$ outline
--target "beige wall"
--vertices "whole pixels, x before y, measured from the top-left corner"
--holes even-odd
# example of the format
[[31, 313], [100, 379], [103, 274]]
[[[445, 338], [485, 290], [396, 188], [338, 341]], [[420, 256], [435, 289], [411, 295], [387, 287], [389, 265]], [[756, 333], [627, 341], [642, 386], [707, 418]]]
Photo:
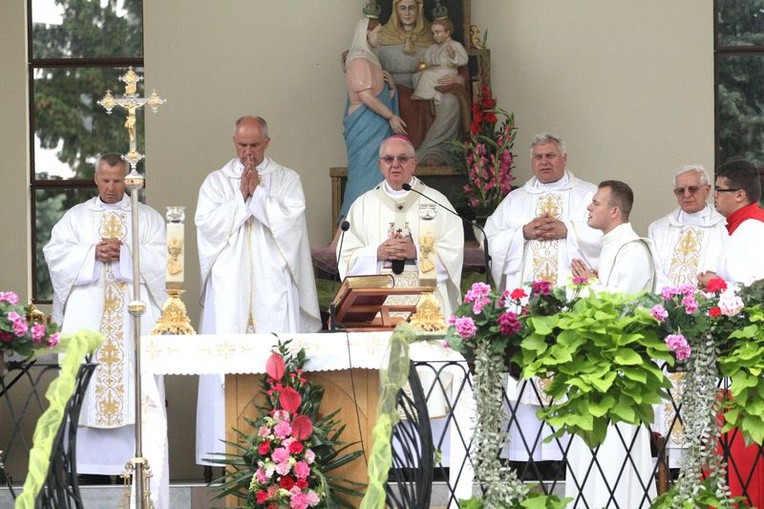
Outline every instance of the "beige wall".
[[[609, 177], [631, 183], [637, 196], [632, 221], [643, 234], [649, 222], [673, 207], [670, 176], [679, 165], [696, 161], [711, 169], [713, 161], [713, 25], [711, 0], [566, 0], [472, 0], [472, 22], [488, 30], [494, 91], [502, 107], [515, 111], [519, 127], [517, 184], [529, 178], [527, 146], [533, 133], [547, 129], [567, 139], [570, 169], [594, 183]], [[310, 234], [313, 244], [328, 243], [331, 233], [328, 167], [346, 165], [342, 128], [342, 112], [345, 96], [338, 55], [348, 46], [363, 0], [228, 0], [216, 2], [144, 1], [147, 84], [169, 100], [156, 115], [147, 114], [147, 202], [163, 213], [166, 205], [187, 205], [188, 290], [184, 297], [194, 324], [198, 322], [199, 285], [193, 225], [197, 190], [205, 175], [233, 157], [232, 122], [243, 113], [259, 113], [269, 121], [272, 141], [268, 155], [300, 172], [307, 197]], [[0, 158], [4, 185], [0, 210], [4, 215], [0, 264], [15, 267], [0, 274], [0, 288], [26, 292], [27, 280], [18, 260], [26, 260], [28, 233], [20, 212], [26, 210], [26, 106], [24, 36], [24, 0], [2, 0], [0, 42]], [[199, 473], [187, 466], [193, 454], [193, 430], [188, 427], [195, 402], [195, 385], [191, 378], [168, 377], [171, 425], [174, 430], [173, 476], [186, 477]]]

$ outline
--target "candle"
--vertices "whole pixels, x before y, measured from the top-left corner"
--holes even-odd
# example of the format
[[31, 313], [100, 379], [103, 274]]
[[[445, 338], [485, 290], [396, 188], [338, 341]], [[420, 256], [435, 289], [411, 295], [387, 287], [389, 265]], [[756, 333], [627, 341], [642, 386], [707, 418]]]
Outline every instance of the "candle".
[[169, 206], [166, 213], [167, 225], [167, 251], [166, 274], [166, 283], [169, 288], [171, 286], [181, 288], [184, 281], [184, 231], [185, 207], [179, 206]]

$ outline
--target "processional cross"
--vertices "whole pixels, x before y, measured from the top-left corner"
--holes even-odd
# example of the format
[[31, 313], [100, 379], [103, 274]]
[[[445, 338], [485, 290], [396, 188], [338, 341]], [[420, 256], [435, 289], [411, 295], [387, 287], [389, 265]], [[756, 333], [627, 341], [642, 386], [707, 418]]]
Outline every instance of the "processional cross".
[[137, 163], [145, 157], [137, 151], [136, 136], [136, 119], [135, 112], [146, 104], [156, 113], [159, 107], [167, 101], [159, 97], [154, 89], [149, 98], [141, 97], [137, 96], [137, 83], [141, 81], [144, 77], [138, 75], [131, 66], [124, 75], [119, 77], [119, 80], [125, 83], [125, 92], [124, 96], [118, 97], [114, 97], [109, 89], [106, 93], [107, 94], [97, 103], [106, 109], [107, 114], [111, 114], [115, 106], [121, 107], [127, 110], [127, 116], [124, 124], [128, 132], [129, 140], [129, 150], [124, 159], [130, 164], [131, 172], [135, 172]]
[[133, 320], [133, 332], [135, 396], [135, 456], [126, 463], [124, 507], [131, 507], [130, 501], [131, 493], [129, 484], [132, 478], [135, 491], [135, 505], [140, 509], [152, 509], [150, 483], [151, 473], [149, 463], [143, 455], [142, 444], [142, 408], [140, 335], [141, 331], [141, 316], [145, 311], [145, 303], [140, 300], [140, 280], [139, 231], [138, 198], [139, 190], [143, 187], [145, 180], [137, 171], [137, 163], [145, 157], [137, 151], [135, 111], [148, 104], [154, 113], [166, 101], [158, 96], [154, 90], [149, 98], [137, 96], [137, 83], [143, 79], [131, 66], [119, 80], [125, 83], [125, 96], [114, 97], [109, 89], [98, 104], [106, 109], [107, 114], [111, 114], [114, 107], [118, 106], [127, 110], [125, 125], [129, 138], [129, 152], [122, 158], [130, 164], [131, 171], [125, 178], [125, 186], [130, 190], [132, 230], [133, 261], [133, 300], [128, 303], [128, 311]]

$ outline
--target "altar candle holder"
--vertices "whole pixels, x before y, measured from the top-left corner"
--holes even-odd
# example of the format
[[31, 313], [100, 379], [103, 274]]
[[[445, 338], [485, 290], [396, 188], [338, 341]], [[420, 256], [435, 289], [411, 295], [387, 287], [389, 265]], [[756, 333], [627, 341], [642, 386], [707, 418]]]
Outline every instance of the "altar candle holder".
[[167, 238], [166, 287], [168, 298], [162, 308], [162, 313], [155, 326], [149, 334], [154, 335], [169, 335], [192, 334], [196, 333], [190, 323], [185, 306], [180, 297], [184, 290], [184, 256], [185, 252], [184, 239], [185, 206], [168, 206], [166, 214], [167, 224]]

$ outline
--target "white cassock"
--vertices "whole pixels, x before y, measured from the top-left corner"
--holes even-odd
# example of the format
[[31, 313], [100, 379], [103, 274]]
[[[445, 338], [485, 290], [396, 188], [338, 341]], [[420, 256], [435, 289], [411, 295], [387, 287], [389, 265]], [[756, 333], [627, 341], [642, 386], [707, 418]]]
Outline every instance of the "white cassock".
[[[514, 289], [528, 282], [544, 280], [555, 286], [563, 286], [570, 283], [572, 258], [581, 258], [594, 268], [598, 262], [602, 232], [587, 226], [587, 208], [597, 190], [597, 186], [577, 178], [567, 170], [560, 180], [546, 185], [533, 176], [523, 187], [514, 190], [505, 198], [488, 220], [485, 227], [492, 264], [492, 275], [498, 291]], [[541, 404], [548, 405], [551, 401], [541, 390], [546, 381], [535, 378], [518, 385], [514, 379], [508, 378], [507, 394], [511, 405], [516, 406], [515, 415], [517, 422], [510, 425], [510, 439], [507, 454], [511, 460], [524, 461], [531, 457], [535, 460], [560, 460], [567, 439], [544, 444], [540, 441], [553, 432], [535, 416]], [[564, 222], [568, 233], [566, 239], [552, 240], [526, 240], [523, 235], [523, 225], [546, 213]]]
[[[52, 229], [50, 242], [43, 249], [50, 272], [54, 293], [52, 313], [53, 320], [62, 325], [62, 333], [72, 333], [84, 329], [100, 331], [106, 339], [95, 355], [93, 360], [99, 364], [91, 378], [81, 410], [77, 442], [77, 472], [110, 475], [123, 474], [126, 464], [135, 454], [134, 439], [135, 405], [133, 319], [128, 313], [127, 306], [133, 296], [131, 201], [125, 194], [117, 204], [105, 204], [97, 197], [70, 208]], [[164, 287], [166, 256], [165, 222], [159, 213], [145, 205], [139, 203], [141, 294], [146, 310], [141, 319], [141, 334], [147, 334], [155, 324], [166, 296]], [[106, 264], [95, 259], [95, 245], [104, 238], [118, 238], [123, 242], [119, 261]], [[158, 376], [160, 395], [163, 399], [163, 380]]]
[[[725, 245], [729, 237], [725, 225], [726, 219], [711, 206], [707, 205], [701, 210], [693, 213], [688, 213], [679, 208], [652, 223], [648, 229], [648, 238], [653, 242], [656, 267], [656, 292], [668, 286], [697, 285], [697, 275], [706, 271], [718, 272]], [[655, 430], [666, 437], [668, 456], [672, 467], [678, 466], [683, 453], [682, 442], [682, 428], [671, 401], [655, 405], [656, 417]], [[681, 382], [684, 374], [680, 372], [671, 372], [666, 375], [672, 383], [671, 394], [677, 405], [681, 400]]]
[[[420, 213], [435, 214], [436, 248], [436, 261], [435, 265], [437, 284], [434, 294], [440, 301], [444, 317], [450, 315], [458, 305], [464, 249], [464, 232], [461, 218], [436, 205], [431, 201], [410, 191], [394, 191], [384, 181], [374, 189], [363, 194], [352, 204], [347, 217], [350, 226], [342, 242], [337, 247], [339, 275], [342, 279], [350, 275], [368, 275], [391, 271], [384, 261], [377, 261], [377, 247], [389, 238], [391, 229], [408, 230], [419, 254]], [[443, 194], [425, 185], [414, 176], [410, 183], [413, 188], [453, 211], [453, 207]], [[418, 273], [417, 261], [410, 261], [404, 271]]]
[[[634, 509], [650, 507], [650, 501], [643, 499], [645, 492], [640, 481], [646, 486], [651, 500], [656, 496], [656, 486], [651, 474], [654, 467], [651, 454], [649, 430], [645, 427], [619, 423], [609, 425], [608, 432], [596, 455], [597, 462], [586, 477], [589, 466], [594, 461], [591, 449], [578, 437], [573, 437], [567, 458], [568, 468], [565, 485], [565, 496], [575, 498], [572, 507], [585, 507], [583, 500], [592, 508], [617, 507], [610, 499], [610, 491], [614, 491], [614, 499], [620, 508]], [[600, 283], [593, 287], [598, 290], [616, 293], [635, 293], [645, 290], [652, 291], [655, 279], [655, 273], [651, 242], [638, 236], [629, 223], [623, 223], [602, 237], [602, 248], [598, 278]], [[627, 461], [627, 446], [631, 446], [635, 433], [636, 439], [630, 453], [631, 461]], [[582, 487], [580, 491], [572, 479], [573, 475]], [[616, 426], [622, 436], [626, 446], [621, 441]], [[582, 499], [577, 499], [580, 492]]]
[[[223, 168], [208, 175], [200, 189], [195, 217], [202, 284], [202, 314], [200, 328], [202, 334], [317, 332], [321, 327], [305, 214], [305, 200], [299, 174], [267, 158], [256, 168], [262, 180], [246, 203], [239, 188], [243, 166], [238, 159], [232, 159]], [[214, 464], [204, 458], [221, 458], [214, 454], [225, 452], [225, 407], [223, 377], [218, 375], [201, 375], [199, 385], [197, 414], [196, 463], [201, 464]]]
[[764, 264], [760, 258], [764, 252], [764, 222], [754, 219], [746, 219], [733, 232], [729, 238], [718, 275], [727, 281], [748, 285], [757, 280], [764, 279]]

